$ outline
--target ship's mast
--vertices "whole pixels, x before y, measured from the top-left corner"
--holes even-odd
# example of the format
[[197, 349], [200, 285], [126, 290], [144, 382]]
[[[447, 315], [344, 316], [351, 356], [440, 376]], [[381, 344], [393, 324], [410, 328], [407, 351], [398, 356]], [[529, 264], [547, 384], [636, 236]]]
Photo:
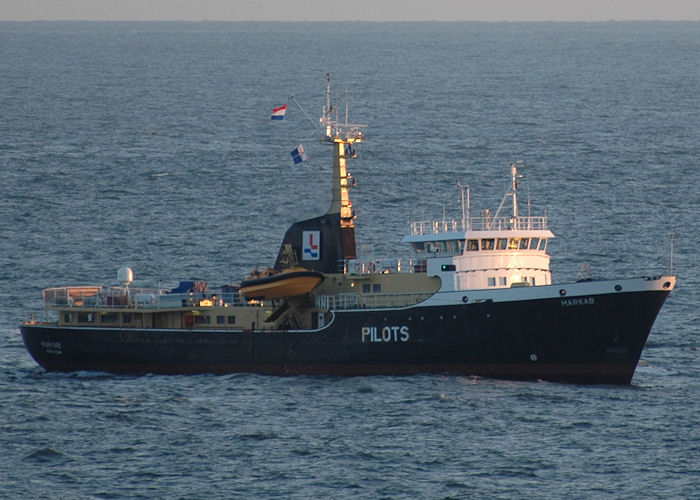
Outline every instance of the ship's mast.
[[[464, 185], [458, 180], [458, 186], [460, 190], [461, 194], [462, 216], [462, 230], [470, 230], [470, 185]], [[465, 197], [465, 188], [466, 190], [466, 200]]]
[[349, 189], [355, 185], [352, 176], [348, 171], [348, 160], [355, 157], [354, 144], [364, 140], [362, 129], [367, 125], [343, 123], [331, 119], [335, 112], [330, 106], [330, 75], [329, 73], [326, 100], [321, 121], [324, 127], [323, 133], [328, 133], [324, 141], [333, 146], [332, 200], [327, 212], [322, 216], [296, 222], [286, 231], [274, 268], [278, 272], [300, 264], [309, 269], [327, 273], [343, 272], [345, 262], [357, 258], [354, 230], [354, 220], [355, 216], [349, 196]]
[[326, 98], [326, 109], [323, 111], [330, 113], [331, 109], [331, 89], [330, 85], [331, 75], [332, 74], [328, 73], [327, 76]]
[[517, 220], [518, 216], [518, 212], [517, 191], [518, 187], [517, 174], [517, 168], [515, 162], [511, 163], [512, 187], [513, 212], [513, 217]]
[[355, 185], [351, 174], [347, 168], [347, 161], [355, 156], [354, 144], [363, 141], [364, 137], [362, 130], [367, 124], [348, 124], [347, 98], [346, 94], [346, 114], [345, 123], [340, 123], [336, 120], [330, 120], [331, 114], [326, 115], [326, 111], [331, 110], [330, 73], [327, 74], [328, 84], [326, 91], [326, 106], [324, 110], [324, 117], [328, 116], [329, 120], [327, 128], [327, 139], [333, 142], [334, 152], [332, 199], [328, 214], [340, 213], [342, 228], [354, 228], [354, 216], [348, 190]]
[[511, 182], [508, 187], [504, 196], [495, 214], [494, 218], [498, 218], [508, 196], [512, 196], [513, 206], [513, 222], [517, 224], [518, 214], [518, 202], [517, 197], [518, 183], [518, 179], [523, 176], [518, 175], [517, 167], [515, 161], [511, 165]]
[[331, 103], [331, 75], [329, 72], [327, 75], [326, 98], [326, 102], [323, 108], [320, 120], [325, 136], [322, 140], [331, 141], [334, 133], [333, 107]]
[[[347, 163], [349, 159], [355, 157], [354, 144], [363, 141], [363, 135], [359, 128], [350, 132], [344, 136], [337, 136], [333, 139], [334, 151], [333, 179], [332, 190], [332, 199], [328, 214], [339, 213], [341, 217], [341, 225], [345, 225], [345, 227], [352, 227], [352, 221], [354, 217], [352, 213], [352, 204], [349, 198], [349, 188], [354, 186], [352, 175], [348, 170]], [[358, 124], [354, 127], [360, 127]]]
[[346, 98], [346, 114], [345, 123], [340, 123], [337, 118], [337, 112], [330, 103], [332, 99], [330, 82], [332, 74], [328, 73], [327, 77], [326, 100], [321, 121], [324, 126], [325, 134], [324, 140], [330, 142], [334, 148], [333, 163], [332, 199], [327, 215], [339, 215], [342, 252], [344, 260], [356, 258], [356, 249], [354, 233], [354, 223], [355, 215], [349, 195], [349, 189], [355, 185], [352, 175], [348, 170], [347, 162], [352, 158], [356, 157], [354, 145], [363, 141], [364, 137], [362, 130], [366, 124], [348, 124], [347, 97]]

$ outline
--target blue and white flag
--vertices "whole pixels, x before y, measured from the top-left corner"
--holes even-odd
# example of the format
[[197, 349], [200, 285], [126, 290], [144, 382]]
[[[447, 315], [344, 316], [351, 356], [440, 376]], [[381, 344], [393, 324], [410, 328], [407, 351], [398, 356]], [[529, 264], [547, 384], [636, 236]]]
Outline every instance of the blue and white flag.
[[271, 120], [280, 120], [284, 119], [286, 112], [287, 108], [287, 104], [277, 108], [274, 108], [271, 116]]
[[352, 144], [346, 143], [344, 146], [344, 156], [347, 158], [356, 158], [356, 152], [354, 148], [353, 149]]
[[294, 162], [294, 164], [298, 164], [308, 159], [303, 146], [302, 144], [299, 144], [297, 148], [290, 153], [293, 158]]

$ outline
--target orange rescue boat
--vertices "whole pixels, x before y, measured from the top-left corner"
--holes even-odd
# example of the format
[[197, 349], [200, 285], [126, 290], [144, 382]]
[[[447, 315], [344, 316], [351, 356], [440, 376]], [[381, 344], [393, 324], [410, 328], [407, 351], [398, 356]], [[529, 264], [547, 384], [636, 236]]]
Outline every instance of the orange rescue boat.
[[273, 299], [301, 295], [309, 292], [324, 281], [325, 277], [323, 273], [302, 268], [291, 268], [277, 273], [271, 270], [261, 273], [254, 272], [241, 283], [240, 290], [248, 299]]

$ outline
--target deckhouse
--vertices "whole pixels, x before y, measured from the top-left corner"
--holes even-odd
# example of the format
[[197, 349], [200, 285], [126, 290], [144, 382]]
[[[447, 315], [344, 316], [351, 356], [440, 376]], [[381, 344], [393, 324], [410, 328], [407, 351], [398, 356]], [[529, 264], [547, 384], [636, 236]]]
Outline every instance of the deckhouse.
[[[460, 290], [545, 285], [551, 284], [550, 257], [547, 251], [547, 242], [555, 236], [547, 227], [547, 216], [520, 215], [518, 208], [518, 180], [521, 176], [514, 162], [511, 166], [511, 182], [500, 206], [494, 215], [487, 210], [477, 217], [471, 217], [468, 202], [465, 208], [463, 195], [463, 216], [461, 220], [416, 221], [411, 224], [411, 232], [401, 241], [410, 244], [417, 260], [416, 271], [426, 271], [429, 276], [439, 276], [442, 282], [441, 291], [456, 291]], [[508, 198], [512, 199], [512, 216], [502, 216], [501, 212]]]

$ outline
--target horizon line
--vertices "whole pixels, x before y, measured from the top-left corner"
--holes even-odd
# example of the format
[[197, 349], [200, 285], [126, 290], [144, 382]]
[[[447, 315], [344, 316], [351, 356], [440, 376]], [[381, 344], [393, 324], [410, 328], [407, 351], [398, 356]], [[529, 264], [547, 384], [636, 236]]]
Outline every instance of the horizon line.
[[337, 20], [267, 20], [249, 19], [243, 20], [185, 19], [66, 19], [0, 19], [4, 23], [39, 23], [64, 22], [105, 23], [122, 23], [126, 22], [143, 23], [237, 23], [283, 23], [287, 24], [300, 23], [326, 23], [330, 24], [351, 23], [371, 23], [375, 24], [388, 23], [491, 23], [601, 23], [669, 22], [667, 23], [686, 22], [690, 23], [700, 22], [700, 18], [696, 19], [668, 19], [660, 18], [638, 19], [575, 20], [542, 19], [536, 20], [485, 20], [479, 19], [447, 20], [430, 19], [422, 20], [367, 20], [359, 19]]

